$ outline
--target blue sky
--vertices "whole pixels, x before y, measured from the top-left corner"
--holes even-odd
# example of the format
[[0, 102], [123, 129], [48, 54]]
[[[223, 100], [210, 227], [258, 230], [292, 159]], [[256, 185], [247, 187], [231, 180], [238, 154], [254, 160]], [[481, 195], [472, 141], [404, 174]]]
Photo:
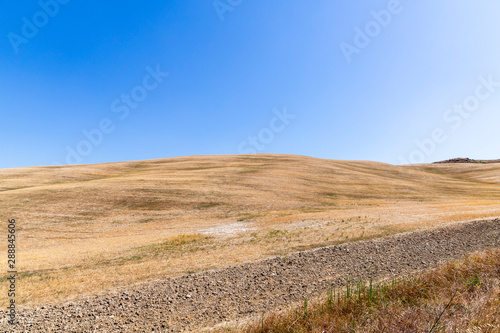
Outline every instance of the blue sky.
[[39, 1], [1, 1], [0, 7], [0, 168], [42, 165], [111, 162], [191, 155], [257, 153], [297, 154], [332, 159], [372, 160], [395, 164], [425, 162], [455, 157], [499, 158], [500, 130], [500, 45], [498, 41], [500, 4], [492, 0], [476, 1], [342, 1], [320, 0], [315, 1], [283, 0], [261, 2], [245, 0], [195, 1], [113, 1], [43, 0]]

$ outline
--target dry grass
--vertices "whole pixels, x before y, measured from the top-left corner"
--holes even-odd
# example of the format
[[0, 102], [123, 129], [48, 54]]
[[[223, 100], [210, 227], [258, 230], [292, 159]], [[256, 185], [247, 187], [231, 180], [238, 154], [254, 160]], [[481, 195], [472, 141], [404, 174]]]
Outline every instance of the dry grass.
[[[19, 304], [30, 305], [66, 300], [83, 294], [95, 294], [108, 289], [141, 281], [231, 265], [242, 262], [336, 243], [381, 236], [458, 221], [500, 216], [500, 164], [472, 164], [395, 166], [372, 162], [323, 160], [298, 156], [276, 155], [202, 156], [97, 165], [22, 168], [0, 170], [0, 211], [2, 220], [16, 218], [18, 229]], [[0, 285], [0, 306], [5, 306], [6, 284]], [[0, 251], [4, 254], [8, 242], [0, 242]], [[7, 228], [1, 228], [0, 237], [6, 236]]]
[[240, 331], [249, 333], [272, 332], [278, 333], [285, 332], [405, 332], [500, 332], [500, 249], [473, 254], [462, 261], [447, 264], [412, 278], [404, 278], [393, 282], [374, 285], [359, 283], [352, 284], [349, 289], [334, 290], [323, 300], [310, 305], [305, 301], [303, 305], [295, 309], [274, 314], [269, 314], [244, 329], [234, 330], [226, 326], [223, 331]]

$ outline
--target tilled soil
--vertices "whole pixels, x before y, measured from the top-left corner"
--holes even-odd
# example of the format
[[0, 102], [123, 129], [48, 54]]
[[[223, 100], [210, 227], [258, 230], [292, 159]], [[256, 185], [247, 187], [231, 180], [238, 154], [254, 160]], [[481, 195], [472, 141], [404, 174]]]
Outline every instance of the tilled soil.
[[[17, 316], [19, 323], [13, 327], [7, 323], [7, 319], [0, 319], [0, 330], [13, 330], [20, 332], [152, 332], [175, 332], [185, 330], [197, 331], [202, 327], [214, 325], [223, 321], [241, 319], [271, 310], [279, 310], [291, 304], [326, 293], [331, 287], [344, 285], [347, 277], [353, 280], [385, 277], [409, 273], [419, 269], [428, 268], [452, 259], [457, 259], [472, 252], [500, 246], [500, 219], [485, 221], [475, 221], [372, 240], [344, 244], [291, 254], [285, 257], [276, 257], [218, 270], [170, 278], [160, 281], [152, 281], [114, 291], [103, 296], [90, 297], [74, 302], [29, 309], [19, 309]], [[6, 313], [1, 311], [2, 318], [6, 318]]]

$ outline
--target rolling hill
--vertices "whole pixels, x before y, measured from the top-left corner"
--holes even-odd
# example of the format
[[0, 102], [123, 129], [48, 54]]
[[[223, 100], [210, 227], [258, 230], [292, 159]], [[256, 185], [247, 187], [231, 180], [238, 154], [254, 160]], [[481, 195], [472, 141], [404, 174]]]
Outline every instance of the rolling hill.
[[[360, 239], [371, 238], [461, 221], [500, 216], [500, 164], [461, 163], [396, 166], [375, 162], [326, 160], [301, 156], [261, 154], [255, 155], [181, 157], [144, 161], [88, 165], [33, 167], [0, 170], [0, 206], [3, 220], [15, 218], [18, 226], [19, 281], [23, 286], [18, 302], [25, 305], [59, 301], [86, 294], [94, 294], [119, 286], [129, 285], [137, 282], [222, 267], [251, 260]], [[1, 298], [2, 307], [7, 299]]]

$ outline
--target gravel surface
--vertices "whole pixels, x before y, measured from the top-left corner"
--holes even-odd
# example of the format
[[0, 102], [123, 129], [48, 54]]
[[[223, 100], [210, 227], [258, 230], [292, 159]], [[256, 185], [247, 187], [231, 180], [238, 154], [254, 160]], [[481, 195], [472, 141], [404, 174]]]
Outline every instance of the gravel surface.
[[285, 257], [276, 257], [217, 270], [147, 282], [116, 290], [105, 295], [90, 297], [73, 302], [36, 308], [19, 309], [17, 316], [19, 323], [13, 327], [7, 323], [6, 313], [1, 310], [0, 331], [33, 332], [173, 332], [186, 330], [197, 331], [204, 327], [230, 320], [242, 319], [265, 311], [282, 309], [291, 304], [325, 293], [330, 287], [344, 285], [347, 276], [352, 280], [363, 278], [380, 278], [408, 273], [420, 269], [432, 267], [442, 262], [460, 258], [472, 252], [500, 246], [500, 219], [485, 221], [475, 221], [421, 231], [406, 233], [379, 239], [344, 244], [291, 254]]

